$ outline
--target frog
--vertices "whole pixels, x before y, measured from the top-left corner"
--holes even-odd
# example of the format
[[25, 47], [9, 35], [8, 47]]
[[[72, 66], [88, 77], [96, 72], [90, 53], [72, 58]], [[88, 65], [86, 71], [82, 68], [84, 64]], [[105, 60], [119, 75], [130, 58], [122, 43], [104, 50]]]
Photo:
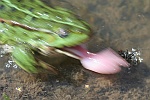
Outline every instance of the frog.
[[11, 47], [10, 54], [15, 63], [21, 67], [21, 68], [30, 73], [38, 73], [40, 72], [37, 66], [41, 66], [46, 69], [52, 71], [50, 72], [56, 73], [56, 71], [48, 64], [41, 60], [34, 57], [36, 51], [37, 52], [46, 56], [47, 54], [56, 52], [62, 48], [67, 47], [71, 47], [79, 44], [84, 42], [88, 39], [91, 32], [91, 30], [88, 24], [75, 15], [72, 11], [63, 8], [57, 7], [53, 7], [53, 8], [48, 6], [43, 2], [39, 0], [1, 0], [0, 5], [0, 44], [6, 44], [10, 46]]
[[129, 66], [128, 62], [127, 62], [110, 48], [101, 52], [96, 54], [90, 52], [81, 45], [86, 42], [93, 35], [89, 24], [85, 21], [80, 18], [73, 12], [67, 9], [59, 7], [51, 7], [39, 0], [1, 0], [0, 5], [0, 44], [9, 46], [8, 54], [10, 55], [14, 62], [24, 70], [29, 73], [41, 73], [48, 71], [49, 73], [58, 74], [56, 67], [49, 64], [38, 57], [36, 57], [36, 54], [40, 54], [46, 56], [57, 53], [66, 55], [74, 58], [80, 60], [80, 61], [84, 68], [98, 73], [105, 74], [112, 74], [120, 72], [121, 68], [118, 66]]

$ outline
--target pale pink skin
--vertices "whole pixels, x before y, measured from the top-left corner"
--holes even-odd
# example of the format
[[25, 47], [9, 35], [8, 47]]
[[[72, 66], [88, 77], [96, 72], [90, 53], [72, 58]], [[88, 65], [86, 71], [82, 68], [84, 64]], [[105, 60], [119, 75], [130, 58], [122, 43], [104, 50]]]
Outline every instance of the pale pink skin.
[[80, 46], [76, 46], [71, 48], [66, 48], [66, 50], [73, 53], [80, 58], [81, 63], [83, 66], [85, 68], [98, 73], [105, 74], [113, 74], [117, 73], [121, 71], [121, 67], [119, 66], [128, 67], [129, 67], [129, 63], [124, 60], [121, 56], [116, 53], [116, 52], [109, 48], [102, 51], [96, 54], [88, 52], [87, 50]]

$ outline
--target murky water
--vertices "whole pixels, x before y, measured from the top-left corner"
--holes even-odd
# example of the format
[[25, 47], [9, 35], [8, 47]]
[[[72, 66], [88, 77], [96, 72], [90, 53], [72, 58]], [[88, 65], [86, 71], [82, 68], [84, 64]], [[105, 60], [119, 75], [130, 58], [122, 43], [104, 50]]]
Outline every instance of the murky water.
[[[87, 21], [91, 26], [93, 30], [94, 35], [91, 40], [87, 43], [89, 50], [93, 52], [97, 52], [103, 49], [103, 48], [110, 47], [117, 51], [118, 50], [124, 50], [129, 49], [136, 48], [140, 49], [142, 55], [140, 56], [144, 59], [141, 64], [130, 69], [124, 69], [119, 73], [115, 75], [105, 75], [97, 74], [93, 72], [83, 69], [80, 63], [73, 59], [67, 63], [67, 61], [60, 64], [61, 75], [59, 76], [35, 75], [31, 75], [25, 72], [20, 69], [10, 66], [10, 69], [4, 66], [13, 62], [7, 60], [9, 59], [5, 56], [0, 58], [0, 96], [5, 93], [13, 100], [99, 100], [103, 99], [108, 100], [129, 100], [127, 99], [136, 100], [148, 100], [150, 96], [150, 62], [150, 56], [149, 52], [150, 48], [150, 12], [150, 0], [143, 0], [145, 1], [137, 0], [76, 0], [51, 0], [51, 5], [56, 5], [64, 7], [72, 10], [83, 19]], [[39, 78], [44, 80], [37, 79]]]

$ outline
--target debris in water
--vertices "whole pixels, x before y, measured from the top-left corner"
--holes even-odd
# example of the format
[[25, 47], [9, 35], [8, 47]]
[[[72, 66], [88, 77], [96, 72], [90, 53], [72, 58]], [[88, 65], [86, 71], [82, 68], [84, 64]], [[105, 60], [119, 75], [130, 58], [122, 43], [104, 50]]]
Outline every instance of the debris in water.
[[18, 90], [20, 93], [22, 91], [21, 88], [22, 87], [17, 87], [16, 90]]
[[119, 51], [119, 55], [123, 57], [128, 63], [130, 63], [131, 66], [136, 66], [143, 61], [143, 58], [140, 57], [141, 53], [140, 50], [137, 49], [137, 50], [133, 48], [132, 47], [131, 51], [127, 50], [125, 51], [121, 50]]
[[88, 86], [86, 83], [85, 88], [89, 88], [89, 84]]

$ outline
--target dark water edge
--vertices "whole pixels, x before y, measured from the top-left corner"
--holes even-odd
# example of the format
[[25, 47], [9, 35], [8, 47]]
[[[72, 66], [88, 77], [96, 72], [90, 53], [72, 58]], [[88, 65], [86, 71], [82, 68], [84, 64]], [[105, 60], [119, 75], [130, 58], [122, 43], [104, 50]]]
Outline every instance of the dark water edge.
[[[64, 7], [72, 10], [83, 19], [87, 21], [91, 26], [93, 30], [94, 35], [91, 40], [87, 43], [89, 50], [93, 52], [97, 52], [107, 47], [111, 47], [115, 50], [124, 50], [134, 48], [138, 48], [141, 50], [142, 56], [144, 60], [140, 65], [133, 67], [129, 70], [124, 68], [120, 73], [113, 75], [103, 75], [92, 72], [84, 69], [81, 65], [79, 61], [72, 59], [67, 60], [59, 65], [61, 73], [57, 76], [47, 75], [32, 75], [27, 73], [20, 69], [16, 69], [12, 67], [8, 68], [0, 66], [0, 95], [5, 94], [9, 96], [13, 100], [148, 100], [150, 96], [150, 61], [149, 63], [150, 56], [149, 52], [150, 46], [150, 34], [149, 36], [150, 28], [150, 0], [145, 0], [143, 1], [137, 0], [79, 0], [52, 0], [48, 3], [52, 3], [49, 5], [56, 5]], [[4, 62], [8, 59], [4, 57], [0, 59], [0, 65], [4, 65]]]

